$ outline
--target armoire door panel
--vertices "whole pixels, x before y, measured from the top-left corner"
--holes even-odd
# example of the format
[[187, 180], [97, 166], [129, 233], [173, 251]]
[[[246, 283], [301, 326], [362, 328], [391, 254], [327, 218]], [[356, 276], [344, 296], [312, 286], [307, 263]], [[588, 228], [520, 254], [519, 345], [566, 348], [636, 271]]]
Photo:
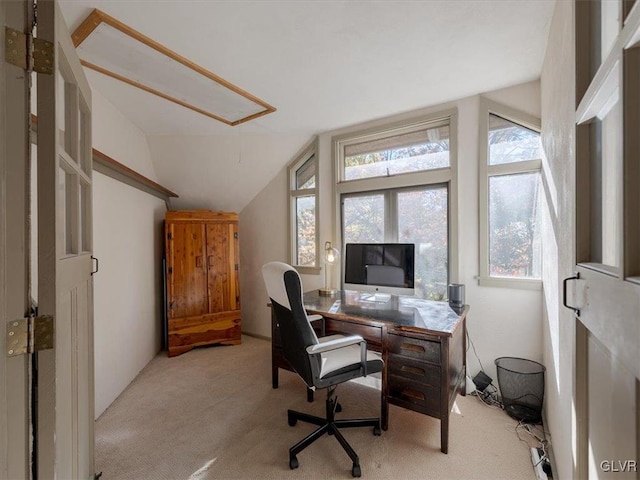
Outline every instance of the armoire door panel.
[[229, 267], [231, 259], [230, 255], [229, 224], [209, 224], [206, 227], [207, 233], [208, 277], [208, 292], [210, 313], [233, 310], [230, 300], [230, 296], [231, 292], [230, 285], [231, 280]]
[[168, 251], [168, 260], [169, 296], [170, 300], [169, 307], [169, 318], [175, 318], [198, 315], [208, 313], [207, 290], [207, 271], [203, 259], [206, 253], [204, 225], [195, 223], [177, 223], [168, 225], [168, 241], [172, 244]]
[[238, 273], [239, 265], [239, 245], [238, 224], [230, 224], [231, 233], [230, 239], [231, 255], [233, 259], [235, 273], [232, 279], [231, 285], [232, 289], [230, 297], [231, 301], [232, 309], [236, 310], [240, 310], [240, 295], [239, 272]]

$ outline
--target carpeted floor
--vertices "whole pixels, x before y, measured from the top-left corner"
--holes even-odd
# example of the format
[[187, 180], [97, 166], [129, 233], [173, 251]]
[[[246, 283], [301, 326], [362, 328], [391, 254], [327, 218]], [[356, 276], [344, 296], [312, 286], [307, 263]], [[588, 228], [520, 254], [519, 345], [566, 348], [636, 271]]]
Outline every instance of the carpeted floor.
[[[316, 428], [300, 422], [294, 427], [288, 427], [286, 411], [291, 408], [319, 415], [324, 415], [324, 392], [317, 393], [315, 403], [307, 403], [304, 385], [295, 374], [280, 370], [280, 389], [271, 389], [270, 342], [244, 335], [242, 346], [200, 348], [169, 360], [161, 351], [98, 420], [96, 426], [96, 471], [103, 472], [103, 480], [120, 479], [346, 479], [351, 478], [351, 461], [333, 437], [325, 436], [299, 455], [300, 468], [290, 471], [288, 463], [288, 448]], [[473, 396], [458, 397], [451, 416], [449, 455], [440, 453], [440, 421], [394, 406], [390, 407], [389, 429], [378, 438], [368, 428], [342, 430], [359, 455], [363, 479], [535, 479], [529, 450], [525, 443], [519, 441], [515, 430], [516, 422], [499, 409], [486, 406]], [[352, 381], [338, 387], [338, 394], [344, 411], [337, 418], [379, 416], [379, 390]]]

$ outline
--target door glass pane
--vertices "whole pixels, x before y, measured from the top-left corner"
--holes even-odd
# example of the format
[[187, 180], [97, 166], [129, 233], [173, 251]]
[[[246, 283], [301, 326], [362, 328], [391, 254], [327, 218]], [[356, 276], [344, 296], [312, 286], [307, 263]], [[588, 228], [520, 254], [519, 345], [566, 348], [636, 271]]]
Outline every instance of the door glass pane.
[[87, 252], [91, 251], [91, 228], [92, 228], [89, 215], [89, 202], [91, 201], [90, 186], [81, 180], [80, 185], [79, 197], [80, 207], [80, 214], [79, 219], [80, 223], [79, 227], [81, 244], [80, 249], [83, 252]]
[[316, 168], [315, 155], [312, 155], [300, 168], [296, 170], [295, 177], [295, 190], [306, 189], [315, 188], [316, 182]]
[[591, 235], [590, 262], [619, 267], [619, 239], [621, 234], [619, 208], [621, 200], [621, 192], [619, 187], [622, 177], [622, 117], [621, 104], [618, 100], [609, 111], [603, 114], [600, 118], [596, 117], [591, 125], [591, 161], [590, 170], [591, 176], [590, 215]]
[[521, 174], [494, 176], [489, 178], [489, 263], [491, 276], [527, 278], [539, 279], [541, 275], [541, 255], [540, 228], [538, 220], [539, 200], [539, 173], [526, 173]]
[[414, 243], [416, 248], [415, 267], [415, 294], [420, 297], [435, 300], [443, 300], [446, 296], [448, 280], [448, 190], [446, 186], [412, 191], [400, 191], [397, 196], [398, 222], [398, 241], [402, 243]]
[[81, 167], [85, 173], [90, 174], [91, 168], [91, 157], [92, 153], [91, 144], [90, 115], [86, 106], [81, 102], [80, 114], [79, 137], [80, 148], [79, 152]]
[[617, 36], [620, 30], [622, 9], [622, 2], [619, 0], [600, 0], [600, 53], [601, 63], [605, 59], [611, 50], [615, 42]]
[[405, 133], [345, 146], [344, 151], [344, 180], [351, 180], [384, 176], [449, 167], [449, 147], [450, 130], [449, 125], [440, 126], [413, 132]]
[[342, 220], [343, 228], [343, 239], [344, 243], [382, 243], [385, 239], [385, 220], [384, 194], [367, 195], [343, 197], [343, 216]]
[[57, 88], [57, 100], [56, 104], [57, 112], [57, 123], [60, 129], [59, 134], [59, 145], [73, 160], [77, 162], [77, 148], [74, 142], [76, 142], [78, 133], [73, 130], [75, 124], [76, 129], [78, 128], [77, 123], [74, 123], [73, 118], [74, 114], [73, 109], [77, 102], [74, 97], [76, 93], [76, 89], [71, 83], [67, 82], [62, 72], [58, 71], [56, 90]]
[[623, 12], [623, 2], [620, 0], [590, 0], [587, 4], [590, 10], [589, 14], [590, 20], [590, 46], [591, 80], [599, 68], [611, 51], [621, 27], [621, 19]]
[[490, 113], [489, 118], [489, 164], [493, 165], [510, 163], [537, 159], [541, 159], [540, 146], [540, 134], [534, 131]]
[[316, 254], [316, 223], [315, 195], [295, 197], [296, 205], [296, 257], [298, 266], [315, 266]]
[[628, 15], [634, 6], [636, 2], [636, 0], [622, 0], [623, 8], [623, 18], [625, 22], [628, 16]]
[[60, 200], [60, 204], [65, 209], [59, 209], [61, 215], [65, 215], [59, 226], [64, 226], [64, 230], [60, 230], [61, 240], [64, 246], [63, 253], [67, 255], [77, 253], [75, 234], [76, 230], [74, 224], [77, 217], [75, 210], [77, 204], [75, 200], [76, 190], [75, 181], [76, 183], [76, 176], [68, 172], [60, 165], [58, 180], [58, 193]]

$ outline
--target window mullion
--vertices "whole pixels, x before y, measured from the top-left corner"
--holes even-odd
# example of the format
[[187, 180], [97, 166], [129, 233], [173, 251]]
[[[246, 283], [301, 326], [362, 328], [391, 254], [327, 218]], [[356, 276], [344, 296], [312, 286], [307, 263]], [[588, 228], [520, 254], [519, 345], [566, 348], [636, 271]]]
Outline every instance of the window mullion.
[[315, 188], [309, 188], [311, 189], [293, 190], [290, 193], [292, 197], [309, 196], [313, 195], [317, 195], [317, 189]]
[[398, 219], [397, 190], [390, 190], [385, 193], [385, 242], [398, 242]]
[[513, 174], [533, 172], [540, 172], [542, 163], [540, 159], [534, 160], [493, 165], [488, 165], [488, 176], [508, 175]]

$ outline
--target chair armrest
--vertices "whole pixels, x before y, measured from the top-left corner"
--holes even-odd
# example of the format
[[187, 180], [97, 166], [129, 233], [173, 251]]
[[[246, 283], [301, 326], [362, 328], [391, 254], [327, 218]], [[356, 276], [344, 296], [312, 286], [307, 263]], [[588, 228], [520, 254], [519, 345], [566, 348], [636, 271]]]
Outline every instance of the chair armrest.
[[367, 375], [366, 367], [367, 351], [367, 343], [365, 339], [358, 335], [352, 335], [339, 338], [307, 347], [306, 350], [308, 354], [318, 354], [338, 349], [357, 344], [360, 344], [360, 362], [364, 377]]
[[352, 335], [331, 340], [310, 346], [306, 348], [307, 353], [311, 354], [315, 354], [322, 353], [344, 347], [365, 342], [366, 346], [366, 342], [361, 336], [357, 335]]
[[325, 320], [325, 318], [321, 315], [315, 314], [311, 314], [313, 315], [307, 315], [307, 318], [310, 324], [317, 321], [321, 321], [320, 334], [322, 336], [324, 336], [326, 331]]

